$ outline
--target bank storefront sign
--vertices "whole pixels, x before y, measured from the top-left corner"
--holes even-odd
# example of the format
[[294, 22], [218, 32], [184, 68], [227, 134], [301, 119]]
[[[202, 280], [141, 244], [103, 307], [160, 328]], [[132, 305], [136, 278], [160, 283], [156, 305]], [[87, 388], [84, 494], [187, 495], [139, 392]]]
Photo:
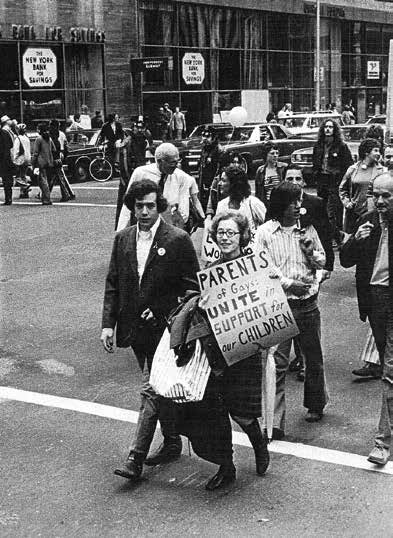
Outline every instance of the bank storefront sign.
[[182, 76], [184, 81], [186, 85], [200, 85], [204, 82], [205, 76], [205, 61], [203, 56], [199, 53], [185, 53], [182, 59]]
[[24, 81], [31, 88], [36, 88], [53, 87], [57, 79], [57, 59], [52, 49], [44, 47], [46, 48], [27, 48], [22, 57], [22, 69]]

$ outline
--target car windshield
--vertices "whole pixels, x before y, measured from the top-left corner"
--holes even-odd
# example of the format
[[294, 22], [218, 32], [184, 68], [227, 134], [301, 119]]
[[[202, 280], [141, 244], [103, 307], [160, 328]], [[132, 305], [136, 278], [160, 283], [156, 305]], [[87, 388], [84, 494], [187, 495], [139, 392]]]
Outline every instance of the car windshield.
[[360, 126], [362, 127], [358, 127], [344, 128], [342, 130], [344, 138], [347, 141], [359, 141], [366, 137], [365, 136], [368, 127]]
[[[254, 129], [254, 126], [238, 127], [233, 128], [229, 123], [228, 125], [215, 127], [210, 125], [209, 129], [213, 131], [219, 142], [240, 141], [244, 141], [249, 139]], [[189, 136], [189, 138], [202, 138], [202, 133], [206, 130], [206, 126], [202, 125], [195, 128]]]

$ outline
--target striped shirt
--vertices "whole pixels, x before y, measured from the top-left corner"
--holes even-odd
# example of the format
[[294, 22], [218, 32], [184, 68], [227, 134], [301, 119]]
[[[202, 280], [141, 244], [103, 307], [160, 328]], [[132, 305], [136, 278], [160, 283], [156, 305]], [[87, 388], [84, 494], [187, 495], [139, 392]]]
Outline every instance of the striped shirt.
[[[285, 292], [288, 298], [293, 299], [306, 299], [318, 293], [319, 287], [319, 280], [315, 271], [324, 267], [326, 259], [324, 250], [314, 226], [310, 225], [305, 228], [305, 235], [313, 241], [313, 256], [307, 257], [301, 249], [299, 241], [301, 229], [295, 225], [289, 228], [285, 228], [277, 220], [269, 220], [258, 228], [255, 240], [255, 252], [265, 250], [270, 257], [274, 266], [274, 276], [278, 277]], [[299, 297], [287, 291], [295, 280], [300, 281], [311, 285], [307, 293]]]

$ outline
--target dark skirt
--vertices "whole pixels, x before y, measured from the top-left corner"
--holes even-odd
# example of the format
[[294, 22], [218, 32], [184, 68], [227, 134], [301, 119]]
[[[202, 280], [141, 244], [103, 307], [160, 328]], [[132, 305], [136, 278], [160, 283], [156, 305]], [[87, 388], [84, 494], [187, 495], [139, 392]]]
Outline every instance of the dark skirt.
[[216, 464], [221, 465], [232, 460], [232, 433], [229, 415], [251, 418], [261, 417], [261, 397], [262, 367], [260, 355], [256, 355], [227, 368], [222, 376], [216, 377], [212, 372], [202, 402], [176, 404], [176, 412], [177, 432], [189, 438], [194, 451], [199, 457]]
[[262, 404], [261, 400], [262, 396], [262, 362], [261, 357], [259, 354], [243, 360], [226, 369], [223, 377], [222, 388], [225, 405], [231, 415], [253, 418], [261, 417], [262, 413]]

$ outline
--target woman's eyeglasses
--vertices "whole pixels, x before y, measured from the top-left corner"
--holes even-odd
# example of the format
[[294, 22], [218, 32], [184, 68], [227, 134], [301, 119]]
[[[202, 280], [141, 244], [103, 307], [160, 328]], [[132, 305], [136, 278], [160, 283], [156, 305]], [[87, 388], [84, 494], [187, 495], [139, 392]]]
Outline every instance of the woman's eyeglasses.
[[217, 230], [216, 236], [218, 237], [216, 238], [221, 238], [225, 236], [228, 238], [232, 238], [236, 235], [240, 234], [240, 232], [236, 232], [232, 230]]

